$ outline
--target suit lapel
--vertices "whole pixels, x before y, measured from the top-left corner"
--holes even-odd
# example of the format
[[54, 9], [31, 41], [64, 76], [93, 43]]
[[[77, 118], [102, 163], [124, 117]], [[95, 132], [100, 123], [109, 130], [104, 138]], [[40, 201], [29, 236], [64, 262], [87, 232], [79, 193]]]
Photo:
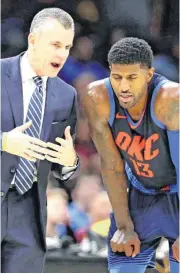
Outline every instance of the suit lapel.
[[23, 100], [22, 83], [20, 69], [20, 57], [22, 54], [19, 55], [11, 59], [9, 65], [7, 72], [6, 71], [5, 83], [9, 97], [10, 102], [14, 118], [16, 127], [22, 125], [23, 123]]

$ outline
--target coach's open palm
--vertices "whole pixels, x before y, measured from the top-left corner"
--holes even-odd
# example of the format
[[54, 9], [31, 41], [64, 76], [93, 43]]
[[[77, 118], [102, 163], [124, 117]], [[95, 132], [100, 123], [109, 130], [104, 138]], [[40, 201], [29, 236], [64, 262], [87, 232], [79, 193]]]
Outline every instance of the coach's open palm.
[[55, 163], [57, 163], [64, 166], [74, 166], [75, 163], [77, 158], [76, 152], [74, 148], [73, 140], [70, 131], [70, 126], [67, 126], [64, 132], [65, 139], [61, 138], [56, 138], [56, 142], [60, 144], [58, 145], [48, 142], [47, 145], [48, 147], [52, 149], [53, 150], [49, 150], [47, 155], [45, 155], [45, 158], [49, 161]]
[[46, 143], [37, 138], [32, 137], [24, 133], [24, 131], [30, 127], [31, 127], [33, 121], [29, 121], [22, 125], [18, 127], [17, 127], [10, 131], [3, 134], [2, 147], [3, 151], [4, 151], [11, 154], [19, 156], [31, 161], [36, 161], [36, 159], [42, 160], [46, 159], [45, 158], [44, 154], [47, 153], [46, 149], [47, 145]]
[[126, 256], [130, 256], [135, 257], [140, 251], [140, 245], [141, 243], [137, 234], [137, 233], [132, 230], [126, 231], [123, 229], [119, 230], [119, 228], [114, 234], [110, 242], [111, 247], [113, 252], [125, 252]]

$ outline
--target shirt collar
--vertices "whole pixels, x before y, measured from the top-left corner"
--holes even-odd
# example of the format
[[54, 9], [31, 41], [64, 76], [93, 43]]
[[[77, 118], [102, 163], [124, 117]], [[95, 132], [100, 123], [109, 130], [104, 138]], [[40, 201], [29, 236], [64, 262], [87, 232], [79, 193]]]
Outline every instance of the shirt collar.
[[[21, 58], [20, 64], [21, 68], [21, 72], [22, 82], [29, 81], [27, 80], [32, 80], [33, 77], [37, 76], [37, 75], [32, 68], [30, 64], [29, 65], [27, 50], [24, 55]], [[42, 76], [44, 77], [41, 77], [43, 81], [44, 86], [46, 87], [47, 79], [49, 78], [46, 76]]]

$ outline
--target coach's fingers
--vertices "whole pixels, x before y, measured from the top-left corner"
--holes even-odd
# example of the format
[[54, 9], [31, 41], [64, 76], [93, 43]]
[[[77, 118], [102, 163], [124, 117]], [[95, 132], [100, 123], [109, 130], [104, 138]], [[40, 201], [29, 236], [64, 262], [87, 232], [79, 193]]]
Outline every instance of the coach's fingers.
[[24, 158], [30, 161], [35, 162], [36, 162], [36, 158], [33, 157], [28, 155], [28, 154], [25, 153], [21, 156]]

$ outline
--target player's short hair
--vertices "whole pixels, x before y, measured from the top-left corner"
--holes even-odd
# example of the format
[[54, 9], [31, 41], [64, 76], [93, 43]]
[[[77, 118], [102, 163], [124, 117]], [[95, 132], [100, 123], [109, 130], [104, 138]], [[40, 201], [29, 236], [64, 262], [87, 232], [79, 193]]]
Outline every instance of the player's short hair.
[[45, 8], [36, 14], [33, 19], [30, 27], [30, 31], [31, 33], [36, 31], [43, 26], [44, 23], [49, 19], [54, 19], [58, 21], [65, 29], [70, 29], [70, 28], [74, 29], [74, 22], [72, 18], [68, 13], [63, 10], [59, 8]]
[[108, 54], [108, 61], [110, 66], [113, 64], [140, 64], [148, 67], [149, 69], [152, 66], [153, 54], [152, 50], [150, 46], [145, 40], [133, 37], [126, 37], [128, 38], [123, 38], [114, 44], [111, 48]]

